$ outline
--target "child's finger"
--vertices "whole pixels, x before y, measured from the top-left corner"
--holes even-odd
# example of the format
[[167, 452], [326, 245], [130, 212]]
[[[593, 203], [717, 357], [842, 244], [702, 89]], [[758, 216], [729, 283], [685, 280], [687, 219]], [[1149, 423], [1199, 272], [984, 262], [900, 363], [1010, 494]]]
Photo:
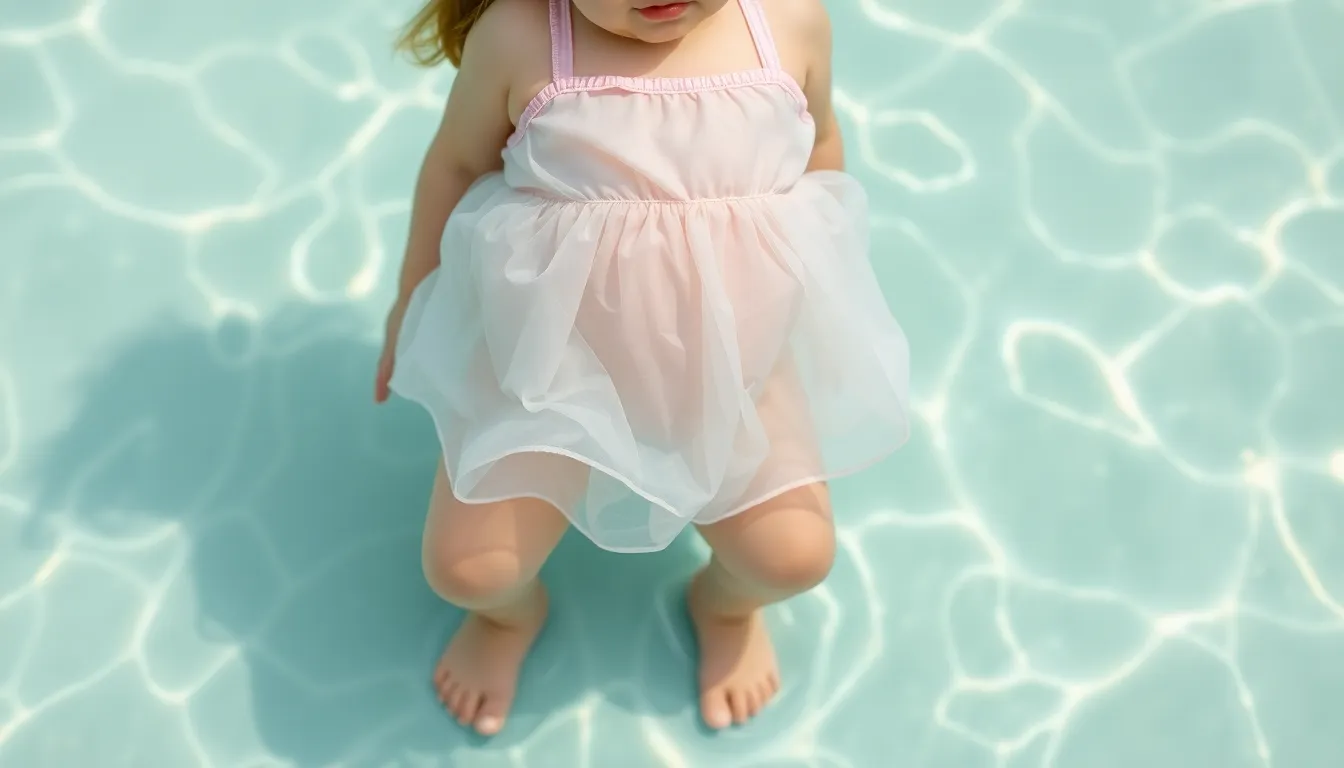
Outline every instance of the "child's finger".
[[387, 400], [390, 395], [389, 384], [392, 371], [392, 360], [390, 356], [384, 355], [378, 363], [375, 386], [375, 402], [381, 403]]

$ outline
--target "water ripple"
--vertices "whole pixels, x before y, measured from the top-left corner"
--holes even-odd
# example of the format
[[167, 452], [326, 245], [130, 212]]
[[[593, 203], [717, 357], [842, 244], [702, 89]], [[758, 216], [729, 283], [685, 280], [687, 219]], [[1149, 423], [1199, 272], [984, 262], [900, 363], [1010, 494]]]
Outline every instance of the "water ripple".
[[548, 567], [558, 610], [530, 665], [510, 733], [489, 748], [464, 737], [437, 709], [424, 675], [457, 616], [439, 605], [418, 576], [417, 539], [434, 453], [433, 436], [413, 408], [367, 406], [369, 371], [408, 216], [410, 182], [452, 74], [413, 72], [387, 49], [407, 3], [125, 0], [0, 1], [0, 395], [0, 764], [21, 766], [611, 766], [1130, 768], [1134, 765], [1327, 768], [1344, 752], [1344, 525], [1344, 140], [1344, 6], [1334, 0], [977, 0], [836, 2], [838, 100], [855, 168], [874, 196], [875, 268], [912, 341], [919, 426], [907, 449], [885, 465], [836, 487], [842, 558], [830, 582], [772, 613], [789, 679], [781, 701], [753, 727], [711, 738], [695, 726], [692, 656], [677, 586], [704, 553], [687, 541], [661, 554], [629, 559], [568, 540]]

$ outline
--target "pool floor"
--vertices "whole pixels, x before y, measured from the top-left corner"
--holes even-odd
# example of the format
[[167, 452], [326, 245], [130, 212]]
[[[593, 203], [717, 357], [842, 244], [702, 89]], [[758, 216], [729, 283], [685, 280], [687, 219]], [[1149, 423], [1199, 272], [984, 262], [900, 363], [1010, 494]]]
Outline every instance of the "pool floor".
[[392, 30], [411, 10], [406, 1], [0, 0], [0, 766], [7, 768], [418, 766], [548, 768], [1337, 768], [1344, 753], [1344, 41], [1344, 6], [1336, 0], [834, 0], [837, 100], [852, 169], [872, 195], [874, 263], [889, 303], [910, 336], [917, 421], [911, 443], [889, 462], [834, 486], [842, 552], [826, 585], [769, 613], [786, 675], [782, 698], [755, 723], [713, 737], [696, 724], [693, 658], [680, 587], [705, 554], [691, 537], [656, 555], [614, 556], [571, 536], [546, 568], [555, 610], [527, 671], [509, 730], [491, 743], [468, 737], [441, 712], [427, 681], [435, 657], [461, 615], [435, 600], [421, 578], [418, 540], [437, 448], [418, 408], [369, 400], [382, 316], [393, 292], [414, 176], [452, 74], [416, 71], [390, 53]]

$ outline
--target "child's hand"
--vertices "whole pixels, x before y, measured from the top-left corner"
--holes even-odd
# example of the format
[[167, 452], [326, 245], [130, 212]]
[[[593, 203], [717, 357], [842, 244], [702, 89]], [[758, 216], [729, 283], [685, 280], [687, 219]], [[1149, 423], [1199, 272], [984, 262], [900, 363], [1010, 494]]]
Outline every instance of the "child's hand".
[[389, 383], [394, 369], [397, 341], [409, 300], [407, 295], [398, 298], [390, 310], [386, 323], [384, 346], [377, 367], [374, 397], [375, 403], [384, 403], [390, 396]]

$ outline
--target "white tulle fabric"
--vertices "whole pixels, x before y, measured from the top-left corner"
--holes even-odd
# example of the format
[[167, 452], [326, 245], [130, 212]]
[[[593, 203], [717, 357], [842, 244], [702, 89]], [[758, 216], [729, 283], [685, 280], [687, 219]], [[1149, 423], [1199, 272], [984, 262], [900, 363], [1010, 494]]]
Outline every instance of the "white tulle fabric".
[[715, 522], [792, 488], [864, 468], [897, 449], [909, 436], [907, 342], [884, 301], [869, 264], [864, 190], [850, 176], [837, 172], [804, 173], [815, 135], [796, 84], [777, 68], [757, 71], [696, 79], [558, 78], [530, 107], [504, 154], [504, 170], [478, 180], [455, 208], [443, 236], [442, 266], [415, 290], [400, 338], [392, 389], [426, 408], [435, 422], [453, 492], [468, 503], [532, 496], [552, 503], [599, 546], [619, 552], [664, 548], [686, 525]]

